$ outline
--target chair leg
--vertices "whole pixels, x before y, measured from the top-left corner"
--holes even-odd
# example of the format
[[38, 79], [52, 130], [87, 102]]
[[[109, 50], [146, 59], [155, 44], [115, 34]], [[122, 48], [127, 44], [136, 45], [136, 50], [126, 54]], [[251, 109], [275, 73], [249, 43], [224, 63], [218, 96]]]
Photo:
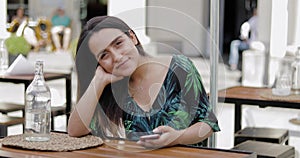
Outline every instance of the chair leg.
[[54, 127], [54, 116], [51, 116], [51, 130], [52, 130], [56, 129]]
[[0, 125], [0, 139], [2, 137], [6, 137], [7, 135], [7, 130], [8, 126], [4, 125]]

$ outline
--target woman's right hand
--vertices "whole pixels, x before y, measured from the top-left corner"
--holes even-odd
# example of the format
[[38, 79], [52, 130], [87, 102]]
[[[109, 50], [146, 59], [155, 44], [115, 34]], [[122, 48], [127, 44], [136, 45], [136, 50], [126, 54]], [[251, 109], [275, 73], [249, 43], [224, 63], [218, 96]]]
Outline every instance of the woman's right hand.
[[102, 84], [106, 85], [105, 86], [109, 84], [120, 80], [124, 78], [123, 76], [117, 76], [110, 73], [108, 73], [100, 66], [98, 66], [95, 73], [94, 80], [96, 85]]

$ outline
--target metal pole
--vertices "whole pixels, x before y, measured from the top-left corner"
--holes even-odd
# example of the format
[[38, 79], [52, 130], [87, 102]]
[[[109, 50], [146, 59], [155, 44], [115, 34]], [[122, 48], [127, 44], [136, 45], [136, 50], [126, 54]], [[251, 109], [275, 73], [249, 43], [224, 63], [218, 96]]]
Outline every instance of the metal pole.
[[[209, 99], [214, 113], [216, 113], [216, 108], [218, 95], [217, 92], [218, 86], [217, 88], [218, 82], [217, 78], [218, 74], [218, 58], [219, 38], [219, 0], [211, 0], [210, 7], [210, 32], [211, 36], [210, 45], [210, 75], [211, 73], [210, 82], [210, 95]], [[214, 133], [210, 138], [208, 143], [209, 147], [210, 147], [214, 148], [216, 143], [216, 137]]]

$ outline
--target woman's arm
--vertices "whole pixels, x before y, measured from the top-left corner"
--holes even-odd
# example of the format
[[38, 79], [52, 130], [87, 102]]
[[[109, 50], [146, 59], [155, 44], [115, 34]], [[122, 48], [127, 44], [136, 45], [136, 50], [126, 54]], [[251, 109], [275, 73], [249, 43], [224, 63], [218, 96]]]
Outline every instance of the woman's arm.
[[89, 86], [83, 95], [75, 106], [70, 116], [68, 124], [68, 134], [71, 136], [80, 136], [88, 134], [90, 131], [89, 126], [99, 99], [102, 94], [105, 87], [107, 85], [112, 82], [114, 82], [123, 78], [124, 77], [117, 77], [111, 74], [106, 73], [101, 67], [102, 66], [98, 66], [95, 75], [92, 80]]
[[96, 87], [95, 81], [95, 77], [94, 77], [86, 91], [75, 106], [70, 116], [68, 124], [68, 134], [71, 136], [80, 136], [88, 134], [90, 132], [89, 127], [90, 122], [94, 113], [97, 103], [102, 93], [105, 86], [106, 85], [101, 84], [97, 86]]
[[169, 146], [175, 145], [178, 144], [186, 144], [184, 145], [190, 144], [194, 144], [202, 141], [208, 138], [213, 132], [210, 126], [207, 124], [203, 122], [199, 122], [193, 125], [188, 128], [181, 131], [181, 135], [174, 141], [169, 144]]

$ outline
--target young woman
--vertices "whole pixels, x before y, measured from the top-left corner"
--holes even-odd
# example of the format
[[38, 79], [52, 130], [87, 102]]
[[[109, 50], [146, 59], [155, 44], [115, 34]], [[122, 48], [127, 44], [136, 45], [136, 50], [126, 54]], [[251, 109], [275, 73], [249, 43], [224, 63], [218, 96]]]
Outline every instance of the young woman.
[[76, 63], [78, 75], [79, 86], [78, 101], [71, 114], [68, 126], [68, 132], [70, 136], [81, 136], [90, 133], [103, 138], [109, 137], [120, 138], [137, 141], [137, 144], [147, 147], [157, 147], [170, 146], [178, 144], [185, 144], [202, 145], [212, 132], [220, 130], [215, 116], [212, 112], [206, 93], [202, 84], [200, 76], [192, 62], [186, 57], [182, 55], [174, 55], [170, 57], [152, 57], [146, 54], [133, 30], [125, 23], [121, 20], [115, 17], [105, 16], [96, 17], [87, 22], [81, 33], [77, 48]]

